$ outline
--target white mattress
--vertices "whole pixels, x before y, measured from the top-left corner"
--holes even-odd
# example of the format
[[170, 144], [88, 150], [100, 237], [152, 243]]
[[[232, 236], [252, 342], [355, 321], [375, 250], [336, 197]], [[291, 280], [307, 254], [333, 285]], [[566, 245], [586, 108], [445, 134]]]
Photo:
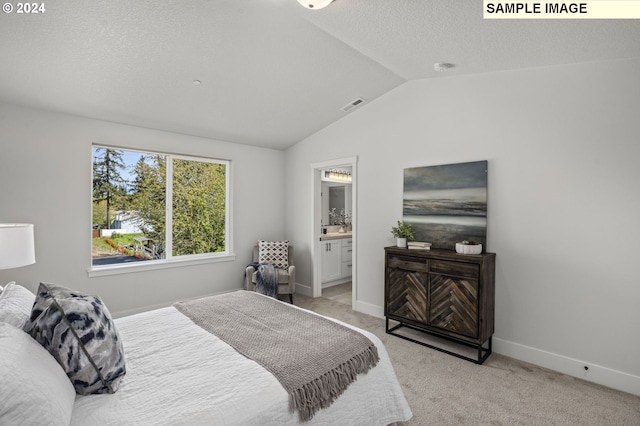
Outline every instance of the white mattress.
[[[118, 319], [116, 324], [124, 345], [127, 373], [115, 395], [76, 396], [71, 425], [276, 425], [299, 424], [298, 414], [289, 412], [287, 393], [274, 376], [256, 363], [244, 357], [218, 338], [199, 327], [174, 308], [170, 307]], [[398, 421], [408, 420], [412, 414], [403, 394], [385, 348], [375, 334], [341, 323], [365, 334], [377, 346], [380, 358], [378, 365], [356, 381], [329, 407], [318, 412], [307, 425], [384, 425]]]

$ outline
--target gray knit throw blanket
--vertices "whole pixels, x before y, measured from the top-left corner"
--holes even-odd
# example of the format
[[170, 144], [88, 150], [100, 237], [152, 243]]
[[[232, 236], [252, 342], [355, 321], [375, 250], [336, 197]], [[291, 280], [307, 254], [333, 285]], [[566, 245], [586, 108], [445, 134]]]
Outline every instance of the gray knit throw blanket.
[[256, 277], [256, 292], [278, 299], [278, 271], [272, 264], [266, 263], [258, 265]]
[[309, 421], [318, 410], [329, 406], [361, 374], [368, 372], [379, 360], [377, 348], [367, 337], [349, 328], [330, 320], [250, 291], [238, 291], [231, 293], [176, 303], [172, 305], [202, 328], [212, 333], [248, 358], [254, 360], [275, 376], [289, 394], [289, 409], [293, 412], [298, 409], [300, 421]]

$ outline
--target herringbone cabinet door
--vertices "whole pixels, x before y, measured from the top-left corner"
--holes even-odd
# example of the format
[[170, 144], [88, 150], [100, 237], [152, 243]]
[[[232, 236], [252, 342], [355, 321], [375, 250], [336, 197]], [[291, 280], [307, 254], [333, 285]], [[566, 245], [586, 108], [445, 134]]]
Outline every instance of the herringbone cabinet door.
[[424, 262], [416, 268], [422, 270], [410, 270], [398, 267], [389, 267], [388, 286], [387, 312], [396, 315], [409, 319], [424, 322], [426, 321], [427, 303], [427, 279], [426, 266]]
[[431, 275], [430, 284], [430, 295], [431, 299], [429, 317], [429, 323], [434, 326], [441, 328], [474, 338], [478, 336], [478, 314], [477, 310], [478, 302], [478, 281], [439, 275]]

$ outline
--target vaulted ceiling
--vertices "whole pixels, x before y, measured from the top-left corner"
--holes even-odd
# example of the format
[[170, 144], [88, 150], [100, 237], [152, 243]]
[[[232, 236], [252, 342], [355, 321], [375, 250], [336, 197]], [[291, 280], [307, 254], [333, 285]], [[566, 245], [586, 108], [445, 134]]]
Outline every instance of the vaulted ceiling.
[[[433, 78], [574, 63], [640, 57], [640, 20], [484, 20], [480, 0], [337, 0], [323, 10], [306, 10], [295, 0], [100, 0], [96, 1], [56, 0], [44, 3], [46, 10], [38, 14], [3, 13], [0, 17], [0, 101], [98, 119], [283, 150], [350, 113], [342, 109], [360, 97], [369, 102], [409, 80]], [[452, 63], [456, 66], [441, 74], [433, 70], [436, 62]]]

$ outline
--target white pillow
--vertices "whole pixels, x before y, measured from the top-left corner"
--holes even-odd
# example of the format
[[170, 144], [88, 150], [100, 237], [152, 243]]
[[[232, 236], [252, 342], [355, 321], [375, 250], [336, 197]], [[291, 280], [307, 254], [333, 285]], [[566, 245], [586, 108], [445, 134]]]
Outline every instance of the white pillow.
[[35, 300], [35, 295], [30, 291], [24, 287], [18, 285], [14, 282], [9, 282], [0, 295], [0, 322], [5, 322], [13, 325], [18, 328], [22, 329], [29, 319], [31, 314], [31, 310]]
[[0, 408], [0, 424], [7, 425], [36, 425], [40, 424], [55, 425], [69, 425], [75, 398], [75, 390], [65, 373], [53, 357], [39, 344], [25, 332], [9, 324], [0, 322]]

